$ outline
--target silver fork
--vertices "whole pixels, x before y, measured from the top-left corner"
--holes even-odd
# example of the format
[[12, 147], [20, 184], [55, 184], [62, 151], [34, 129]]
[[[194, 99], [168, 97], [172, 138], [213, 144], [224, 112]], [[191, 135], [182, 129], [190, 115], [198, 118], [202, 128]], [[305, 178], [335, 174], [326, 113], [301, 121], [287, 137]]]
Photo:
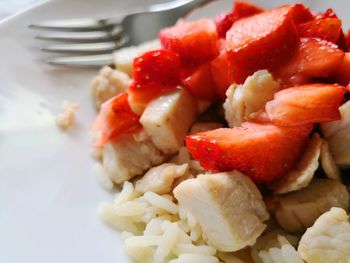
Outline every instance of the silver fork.
[[32, 28], [53, 30], [51, 32], [37, 35], [36, 38], [44, 40], [51, 40], [60, 41], [65, 43], [49, 45], [41, 48], [43, 51], [69, 53], [77, 53], [81, 56], [69, 56], [52, 58], [47, 61], [51, 64], [75, 66], [99, 66], [112, 63], [113, 59], [112, 52], [117, 49], [126, 46], [136, 45], [149, 40], [156, 38], [161, 28], [174, 24], [178, 18], [185, 15], [195, 8], [205, 4], [214, 0], [177, 0], [153, 5], [145, 9], [132, 10], [129, 14], [105, 19], [79, 19], [47, 21], [35, 23], [28, 26]]

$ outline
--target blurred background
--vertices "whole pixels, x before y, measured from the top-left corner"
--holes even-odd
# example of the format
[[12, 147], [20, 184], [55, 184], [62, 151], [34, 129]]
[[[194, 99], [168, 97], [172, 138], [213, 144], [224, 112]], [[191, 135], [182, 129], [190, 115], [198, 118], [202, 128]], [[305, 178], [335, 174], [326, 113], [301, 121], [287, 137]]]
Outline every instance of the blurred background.
[[0, 21], [7, 18], [7, 17], [11, 16], [28, 8], [36, 4], [47, 1], [45, 0], [1, 0], [0, 3]]

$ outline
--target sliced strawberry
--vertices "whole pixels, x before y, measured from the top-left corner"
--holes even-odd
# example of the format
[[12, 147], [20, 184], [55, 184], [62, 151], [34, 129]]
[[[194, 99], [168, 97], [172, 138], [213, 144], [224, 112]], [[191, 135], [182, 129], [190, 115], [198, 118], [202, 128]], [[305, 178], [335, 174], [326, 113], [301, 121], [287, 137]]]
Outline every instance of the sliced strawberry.
[[233, 14], [239, 19], [246, 17], [263, 12], [264, 10], [257, 6], [247, 2], [237, 1], [235, 1], [233, 5]]
[[307, 22], [314, 20], [314, 17], [309, 9], [302, 4], [298, 3], [294, 6], [292, 17], [295, 24], [299, 24]]
[[217, 56], [219, 52], [218, 42], [218, 36], [216, 30], [215, 24], [212, 20], [206, 19], [201, 19], [193, 22], [189, 22], [181, 20], [171, 27], [161, 30], [159, 35], [162, 45], [166, 48], [177, 52], [180, 56], [183, 67], [194, 67], [210, 60]]
[[333, 18], [338, 18], [338, 17], [334, 11], [334, 10], [330, 8], [328, 9], [323, 13], [320, 13], [315, 16], [315, 19]]
[[346, 91], [345, 87], [337, 85], [325, 84], [312, 84], [308, 85], [300, 86], [283, 90], [276, 93], [273, 100], [268, 102], [265, 107], [266, 112], [270, 120], [277, 125], [286, 126], [295, 126], [333, 121], [341, 118], [340, 113], [338, 109], [344, 99], [344, 95]]
[[340, 36], [342, 29], [341, 30], [342, 24], [342, 23], [340, 19], [336, 18], [326, 18], [322, 19], [319, 19], [304, 23], [298, 25], [298, 31], [300, 36], [303, 37], [314, 37], [326, 40], [335, 43], [337, 42]]
[[218, 57], [211, 61], [211, 71], [213, 78], [214, 81], [216, 85], [217, 91], [219, 97], [223, 102], [226, 98], [225, 94], [231, 83], [230, 82], [228, 76], [227, 54], [224, 50]]
[[179, 55], [175, 52], [171, 50], [161, 49], [159, 50], [155, 50], [144, 53], [134, 59], [133, 68], [133, 79], [140, 84], [144, 84], [157, 83], [161, 84], [165, 86], [173, 86], [179, 84], [180, 59]]
[[183, 74], [182, 81], [182, 85], [188, 88], [195, 98], [201, 99], [209, 101], [213, 101], [217, 98], [216, 87], [215, 83], [212, 76], [211, 70], [210, 63], [206, 63], [201, 65], [197, 68], [188, 72], [188, 70], [185, 70], [181, 73]]
[[274, 77], [280, 81], [286, 87], [295, 85], [308, 83], [309, 79], [313, 77], [316, 78], [324, 78], [329, 76], [337, 70], [342, 61], [345, 53], [339, 49], [335, 44], [323, 40], [312, 38], [302, 38], [298, 49], [289, 61], [273, 72]]
[[272, 69], [280, 65], [289, 59], [298, 45], [298, 39], [296, 29], [292, 18], [293, 6], [285, 6], [283, 7], [271, 10], [237, 21], [226, 34], [229, 74], [231, 82], [242, 83], [250, 75], [260, 69]]
[[128, 93], [123, 93], [115, 97], [102, 104], [100, 111], [93, 125], [92, 130], [99, 133], [99, 139], [95, 142], [94, 146], [99, 147], [103, 146], [107, 142], [111, 140], [116, 138], [122, 134], [135, 132], [142, 127], [139, 121], [140, 116], [136, 115], [131, 109], [128, 103]]
[[340, 49], [345, 52], [347, 52], [349, 48], [348, 47], [348, 46], [345, 34], [344, 34], [343, 30], [341, 30], [339, 38], [336, 43], [336, 44], [338, 47]]
[[236, 20], [236, 19], [233, 13], [222, 13], [214, 18], [218, 35], [221, 38], [225, 38], [226, 36], [226, 32], [230, 29], [232, 25]]
[[284, 176], [289, 170], [293, 169], [301, 154], [312, 128], [312, 125], [290, 128], [280, 127], [270, 124], [256, 124], [247, 122], [242, 124], [242, 127], [224, 128], [208, 131], [191, 135], [186, 137], [186, 144], [187, 148], [194, 158], [200, 162], [201, 166], [210, 171], [219, 172], [237, 170], [249, 176], [255, 183], [270, 182]]
[[166, 91], [176, 88], [176, 86], [180, 84], [180, 58], [178, 54], [171, 50], [162, 49], [147, 52], [134, 59], [133, 74], [133, 82], [129, 89], [129, 93], [132, 100], [138, 103], [146, 103]]
[[350, 53], [345, 53], [345, 55], [341, 64], [336, 72], [336, 77], [337, 83], [341, 84], [342, 85], [348, 85], [350, 81]]
[[229, 13], [225, 13], [218, 16], [214, 19], [219, 37], [224, 38], [225, 38], [226, 34], [227, 31], [231, 28], [232, 24], [242, 18], [246, 17], [263, 12], [264, 11], [260, 8], [256, 6], [246, 2], [235, 1], [233, 7], [233, 11]]
[[348, 30], [348, 31], [345, 35], [345, 41], [348, 47], [350, 47], [350, 30]]

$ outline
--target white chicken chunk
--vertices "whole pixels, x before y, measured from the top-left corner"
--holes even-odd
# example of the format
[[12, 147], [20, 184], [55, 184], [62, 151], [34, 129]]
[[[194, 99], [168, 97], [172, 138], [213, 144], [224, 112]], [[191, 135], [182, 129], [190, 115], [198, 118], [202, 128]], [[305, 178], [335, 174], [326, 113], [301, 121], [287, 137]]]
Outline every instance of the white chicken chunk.
[[239, 85], [233, 84], [226, 92], [227, 97], [225, 102], [223, 106], [225, 111], [225, 118], [230, 126], [228, 127], [240, 126], [243, 121], [248, 120], [250, 115], [264, 109], [266, 102], [267, 102], [273, 99], [275, 93], [279, 90], [279, 86], [277, 82], [273, 79], [272, 75], [266, 70], [261, 70], [256, 72], [251, 76], [247, 78], [243, 85]]
[[63, 112], [57, 115], [56, 119], [56, 123], [61, 129], [66, 130], [70, 128], [74, 125], [76, 118], [75, 113], [79, 106], [78, 104], [73, 103], [63, 102], [62, 106], [63, 110]]
[[317, 169], [319, 165], [319, 160], [322, 144], [322, 140], [316, 132], [312, 138], [309, 142], [303, 154], [295, 169], [291, 171], [285, 176], [278, 181], [273, 184], [272, 188], [276, 194], [282, 194], [298, 190], [307, 187], [313, 178], [314, 174]]
[[349, 194], [345, 186], [337, 180], [323, 179], [314, 179], [309, 186], [301, 190], [283, 195], [277, 197], [275, 215], [276, 219], [283, 229], [289, 232], [301, 232], [312, 225], [317, 218], [323, 213], [327, 211], [332, 207], [340, 207], [348, 210], [349, 202]]
[[308, 263], [329, 263], [333, 262], [342, 263], [346, 263], [350, 262], [350, 226], [349, 217], [344, 209], [334, 207], [329, 211], [321, 215], [316, 221], [312, 227], [308, 228], [302, 237], [298, 247], [298, 251], [302, 258]]
[[130, 85], [132, 80], [130, 78], [127, 74], [121, 71], [113, 69], [107, 66], [106, 66], [101, 69], [99, 73], [92, 81], [92, 97], [94, 102], [97, 109], [99, 109], [102, 103], [117, 95], [126, 91]]
[[156, 99], [150, 102], [141, 116], [140, 121], [146, 132], [151, 138], [156, 147], [165, 153], [176, 153], [184, 144], [184, 138], [195, 119], [197, 112], [195, 101], [188, 91], [179, 88]]
[[126, 73], [127, 74], [131, 77], [132, 76], [133, 62], [134, 58], [145, 52], [161, 48], [160, 40], [156, 39], [151, 41], [145, 42], [137, 46], [131, 46], [123, 48], [116, 50], [113, 54], [114, 59], [114, 63], [117, 69]]
[[136, 175], [140, 175], [150, 168], [163, 162], [164, 160], [164, 156], [154, 145], [149, 139], [139, 140], [132, 134], [126, 134], [116, 140], [108, 143], [104, 146], [103, 153], [103, 169], [113, 182], [119, 184], [136, 176]]
[[342, 166], [350, 166], [350, 100], [338, 108], [341, 115], [341, 120], [331, 122], [322, 124], [321, 127], [323, 133], [329, 144], [330, 149], [333, 156], [336, 164]]
[[136, 182], [136, 188], [135, 186], [136, 191], [143, 193], [150, 191], [159, 194], [164, 194], [169, 193], [173, 184], [175, 179], [181, 177], [186, 176], [188, 172], [189, 168], [188, 164], [177, 165], [172, 163], [165, 163], [158, 166], [152, 168], [148, 171], [146, 173], [141, 179]]
[[263, 222], [270, 217], [267, 211], [261, 195], [255, 184], [246, 176], [236, 171], [229, 172], [214, 174], [203, 174], [194, 179], [189, 179], [179, 184], [174, 190], [174, 194], [180, 205], [184, 207], [199, 223], [202, 229], [206, 235], [209, 243], [216, 247], [221, 251], [235, 251], [255, 243], [257, 238], [262, 234], [266, 226]]

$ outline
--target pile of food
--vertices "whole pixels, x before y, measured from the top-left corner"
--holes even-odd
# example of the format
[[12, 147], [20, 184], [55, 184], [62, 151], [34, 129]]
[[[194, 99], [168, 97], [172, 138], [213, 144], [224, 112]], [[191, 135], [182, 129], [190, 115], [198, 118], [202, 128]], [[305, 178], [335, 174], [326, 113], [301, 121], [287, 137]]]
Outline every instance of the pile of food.
[[350, 68], [350, 34], [343, 33], [342, 22], [330, 8], [323, 13], [312, 12], [302, 4], [286, 5], [268, 11], [248, 3], [235, 1], [232, 10], [213, 19], [202, 19], [191, 22], [181, 19], [174, 26], [162, 29], [157, 40], [116, 51], [114, 66], [104, 66], [92, 83], [93, 98], [99, 113], [92, 127], [93, 148], [100, 163], [98, 169], [102, 183], [109, 189], [118, 184], [122, 187], [114, 202], [101, 204], [99, 214], [106, 222], [122, 231], [126, 252], [135, 262], [207, 263], [215, 262], [294, 263], [350, 262], [349, 180], [347, 168], [350, 164], [350, 107], [349, 94]]

